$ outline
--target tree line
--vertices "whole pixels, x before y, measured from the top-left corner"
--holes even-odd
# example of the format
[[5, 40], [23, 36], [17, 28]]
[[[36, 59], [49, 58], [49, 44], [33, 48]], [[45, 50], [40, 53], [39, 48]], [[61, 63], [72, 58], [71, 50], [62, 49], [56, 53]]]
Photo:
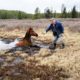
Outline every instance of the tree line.
[[44, 13], [41, 13], [39, 8], [38, 7], [35, 9], [35, 13], [33, 14], [26, 13], [22, 11], [12, 10], [0, 10], [0, 19], [34, 19], [47, 18], [80, 18], [80, 12], [77, 11], [76, 6], [72, 6], [74, 7], [71, 9], [72, 10], [67, 12], [66, 8], [63, 3], [61, 10], [61, 13], [56, 12], [56, 10], [53, 12], [54, 11], [48, 8], [47, 7], [44, 11]]
[[22, 11], [12, 10], [0, 10], [0, 19], [23, 19], [32, 18], [33, 15], [31, 14], [26, 13]]
[[61, 13], [56, 12], [56, 10], [53, 12], [51, 9], [47, 8], [45, 9], [44, 13], [40, 13], [40, 12], [39, 8], [36, 8], [34, 18], [38, 19], [39, 18], [53, 18], [51, 17], [56, 18], [80, 18], [80, 12], [77, 11], [76, 6], [72, 6], [74, 7], [71, 9], [72, 10], [67, 12], [66, 8], [63, 4], [62, 6]]

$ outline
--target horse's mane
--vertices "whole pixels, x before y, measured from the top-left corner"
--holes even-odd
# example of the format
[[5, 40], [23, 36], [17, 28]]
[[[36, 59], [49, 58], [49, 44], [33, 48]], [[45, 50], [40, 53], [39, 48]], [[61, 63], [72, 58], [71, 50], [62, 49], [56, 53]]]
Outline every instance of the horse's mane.
[[26, 39], [30, 38], [31, 37], [30, 32], [32, 30], [34, 30], [30, 27], [27, 31], [23, 39], [23, 40]]

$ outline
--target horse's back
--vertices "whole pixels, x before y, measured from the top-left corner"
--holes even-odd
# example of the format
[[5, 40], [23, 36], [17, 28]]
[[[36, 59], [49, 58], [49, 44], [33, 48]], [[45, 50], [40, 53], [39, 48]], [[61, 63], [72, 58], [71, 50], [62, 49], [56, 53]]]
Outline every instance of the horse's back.
[[15, 45], [17, 46], [31, 46], [32, 44], [33, 43], [26, 41], [28, 40], [20, 40], [22, 41], [18, 41], [20, 42]]

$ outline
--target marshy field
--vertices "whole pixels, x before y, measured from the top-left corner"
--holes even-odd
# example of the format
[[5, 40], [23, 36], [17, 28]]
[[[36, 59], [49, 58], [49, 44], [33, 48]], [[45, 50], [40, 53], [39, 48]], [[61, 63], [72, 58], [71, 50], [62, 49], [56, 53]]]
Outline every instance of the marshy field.
[[[16, 38], [20, 38], [24, 37], [24, 36], [26, 32], [29, 27], [32, 27], [34, 30], [38, 35], [38, 37], [32, 37], [32, 41], [34, 45], [38, 45], [42, 47], [41, 48], [33, 47], [26, 47], [26, 49], [25, 50], [18, 48], [20, 49], [15, 49], [11, 50], [7, 49], [8, 50], [0, 50], [0, 80], [80, 80], [80, 19], [66, 19], [62, 18], [64, 19], [57, 19], [61, 21], [63, 25], [65, 30], [64, 35], [65, 48], [64, 49], [60, 49], [58, 46], [56, 50], [51, 50], [47, 48], [50, 44], [52, 40], [53, 36], [51, 32], [45, 33], [45, 30], [47, 26], [50, 22], [50, 20], [49, 19], [45, 19], [29, 20], [24, 20], [10, 19], [0, 20], [0, 40], [5, 42], [8, 43], [13, 42]], [[1, 43], [0, 45], [1, 47]]]

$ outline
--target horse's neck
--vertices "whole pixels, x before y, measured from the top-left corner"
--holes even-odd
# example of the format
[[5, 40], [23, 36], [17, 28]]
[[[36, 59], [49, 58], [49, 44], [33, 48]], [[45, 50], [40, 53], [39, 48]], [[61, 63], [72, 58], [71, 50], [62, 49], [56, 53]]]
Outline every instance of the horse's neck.
[[23, 40], [31, 40], [31, 37], [29, 33], [26, 33], [25, 38], [24, 36]]

